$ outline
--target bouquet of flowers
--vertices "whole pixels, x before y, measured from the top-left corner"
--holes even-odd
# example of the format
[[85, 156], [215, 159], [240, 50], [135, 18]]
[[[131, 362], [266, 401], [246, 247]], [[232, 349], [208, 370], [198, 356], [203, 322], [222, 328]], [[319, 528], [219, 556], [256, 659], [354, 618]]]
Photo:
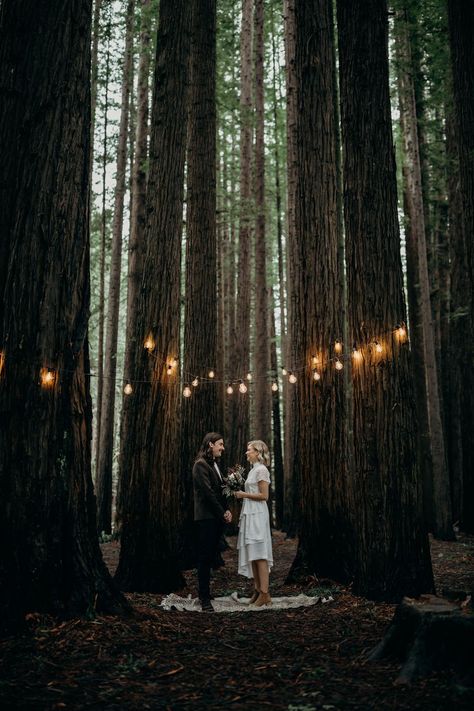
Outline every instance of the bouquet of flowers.
[[238, 464], [228, 469], [227, 476], [223, 477], [224, 482], [222, 489], [224, 495], [229, 498], [235, 494], [233, 493], [240, 490], [243, 488], [245, 481], [244, 475], [245, 471], [243, 466]]

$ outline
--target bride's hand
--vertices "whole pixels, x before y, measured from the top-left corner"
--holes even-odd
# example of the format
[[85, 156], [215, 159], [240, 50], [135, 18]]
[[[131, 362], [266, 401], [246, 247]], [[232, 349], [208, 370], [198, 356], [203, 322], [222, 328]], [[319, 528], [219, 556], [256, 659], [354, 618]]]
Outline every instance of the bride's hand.
[[238, 491], [234, 492], [235, 499], [243, 499], [244, 497], [244, 492], [242, 491]]

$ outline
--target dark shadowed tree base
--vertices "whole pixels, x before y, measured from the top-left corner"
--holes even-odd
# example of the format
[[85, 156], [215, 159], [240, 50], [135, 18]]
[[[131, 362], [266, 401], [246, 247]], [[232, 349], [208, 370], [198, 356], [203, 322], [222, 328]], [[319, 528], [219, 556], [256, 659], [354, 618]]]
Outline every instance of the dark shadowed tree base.
[[385, 637], [370, 654], [369, 659], [373, 661], [389, 658], [396, 658], [404, 663], [395, 683], [402, 684], [409, 684], [417, 678], [426, 676], [434, 672], [448, 669], [452, 670], [460, 683], [466, 686], [474, 686], [474, 670], [472, 666], [474, 655], [474, 615], [462, 611], [459, 605], [433, 595], [426, 595], [417, 600], [405, 598], [397, 608], [392, 622]]
[[128, 592], [168, 593], [180, 590], [185, 587], [185, 581], [179, 568], [179, 561], [170, 559], [150, 562], [137, 560], [124, 564], [121, 558], [114, 580], [121, 590]]
[[[349, 583], [352, 578], [351, 572], [347, 568], [345, 564], [348, 561], [342, 556], [337, 554], [332, 546], [328, 545], [328, 541], [322, 542], [315, 541], [314, 547], [310, 549], [302, 544], [300, 540], [295, 558], [286, 579], [286, 584], [293, 584], [301, 581], [312, 575], [321, 578], [327, 578], [345, 584]], [[288, 532], [287, 538], [291, 537]]]

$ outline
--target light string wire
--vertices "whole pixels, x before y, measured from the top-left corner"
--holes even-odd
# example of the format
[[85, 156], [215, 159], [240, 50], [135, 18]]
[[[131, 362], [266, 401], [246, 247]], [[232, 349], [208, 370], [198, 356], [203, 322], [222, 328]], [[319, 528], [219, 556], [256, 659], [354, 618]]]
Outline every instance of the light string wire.
[[[161, 358], [153, 352], [156, 346], [154, 339], [150, 336], [145, 339], [144, 346], [150, 357], [154, 359], [157, 364], [167, 369], [167, 374], [171, 376], [178, 372], [184, 385], [183, 395], [188, 398], [192, 393], [190, 386], [197, 387], [202, 383], [207, 384], [212, 383], [226, 385], [228, 394], [232, 393], [236, 385], [242, 394], [246, 392], [251, 383], [265, 380], [269, 383], [274, 391], [278, 390], [278, 380], [280, 373], [282, 377], [288, 376], [289, 381], [294, 384], [297, 380], [296, 375], [311, 369], [314, 380], [321, 380], [321, 374], [333, 363], [337, 369], [342, 370], [345, 362], [349, 362], [353, 359], [363, 360], [362, 348], [374, 349], [381, 360], [388, 360], [382, 354], [388, 350], [381, 342], [388, 335], [397, 336], [399, 343], [408, 342], [408, 333], [404, 322], [400, 322], [397, 326], [387, 331], [376, 339], [371, 339], [362, 347], [354, 344], [351, 352], [343, 352], [343, 342], [339, 338], [332, 341], [331, 348], [337, 351], [335, 355], [323, 358], [315, 352], [304, 363], [299, 363], [290, 368], [282, 366], [277, 373], [274, 369], [262, 376], [249, 369], [245, 376], [222, 379], [215, 376], [215, 371], [213, 367], [203, 368], [208, 376], [178, 369], [179, 359], [175, 357]], [[41, 384], [45, 387], [53, 387], [60, 373], [74, 374], [77, 370], [30, 362], [22, 360], [23, 364], [40, 369], [40, 376]], [[132, 394], [134, 385], [151, 384], [157, 381], [148, 379], [142, 380], [129, 378], [124, 374], [121, 379], [126, 395]], [[6, 372], [7, 358], [5, 350], [0, 350], [0, 382]], [[93, 371], [83, 372], [85, 377], [98, 378], [99, 374]], [[117, 380], [116, 376], [107, 376], [104, 373], [103, 378]]]

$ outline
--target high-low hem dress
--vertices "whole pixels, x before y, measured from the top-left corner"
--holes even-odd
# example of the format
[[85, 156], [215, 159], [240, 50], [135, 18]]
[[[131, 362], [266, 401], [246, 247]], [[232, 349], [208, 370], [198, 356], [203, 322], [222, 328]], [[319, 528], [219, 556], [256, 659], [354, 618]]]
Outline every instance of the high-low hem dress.
[[[260, 501], [244, 498], [240, 516], [238, 540], [237, 544], [238, 550], [238, 574], [249, 578], [253, 578], [251, 562], [257, 560], [268, 560], [269, 572], [273, 564], [272, 546], [268, 506], [266, 501]], [[245, 493], [259, 494], [258, 481], [264, 481], [270, 483], [270, 475], [265, 465], [256, 463], [252, 468], [245, 483]]]

